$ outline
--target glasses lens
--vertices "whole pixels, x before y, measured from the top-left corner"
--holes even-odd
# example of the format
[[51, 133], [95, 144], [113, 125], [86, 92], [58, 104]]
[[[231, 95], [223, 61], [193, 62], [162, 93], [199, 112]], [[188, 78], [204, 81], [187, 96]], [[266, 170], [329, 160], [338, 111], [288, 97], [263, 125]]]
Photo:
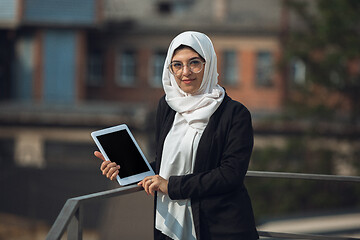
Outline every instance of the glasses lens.
[[191, 71], [194, 73], [198, 73], [202, 70], [203, 66], [203, 63], [199, 60], [193, 60], [189, 62], [189, 66]]
[[170, 71], [174, 74], [176, 75], [181, 74], [183, 67], [182, 63], [178, 62], [174, 62], [170, 64]]

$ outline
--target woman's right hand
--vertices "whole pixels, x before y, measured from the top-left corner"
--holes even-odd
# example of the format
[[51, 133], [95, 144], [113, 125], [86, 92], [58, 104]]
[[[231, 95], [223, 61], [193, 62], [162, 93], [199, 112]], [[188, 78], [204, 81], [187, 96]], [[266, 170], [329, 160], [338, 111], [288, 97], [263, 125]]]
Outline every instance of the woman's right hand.
[[95, 151], [94, 154], [95, 156], [103, 161], [100, 167], [100, 171], [101, 170], [103, 175], [104, 175], [111, 180], [114, 180], [118, 174], [119, 172], [120, 166], [113, 162], [106, 160], [102, 154], [98, 151]]

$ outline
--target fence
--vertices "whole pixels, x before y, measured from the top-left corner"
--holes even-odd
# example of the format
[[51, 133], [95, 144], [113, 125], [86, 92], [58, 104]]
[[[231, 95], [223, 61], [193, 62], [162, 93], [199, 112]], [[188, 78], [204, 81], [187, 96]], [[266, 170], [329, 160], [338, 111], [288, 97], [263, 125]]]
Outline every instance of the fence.
[[[68, 240], [82, 240], [82, 226], [83, 204], [90, 201], [103, 200], [109, 198], [120, 196], [140, 191], [143, 189], [135, 184], [130, 186], [110, 190], [96, 193], [68, 199], [50, 230], [46, 238], [48, 240], [56, 240], [61, 239], [66, 230]], [[353, 182], [360, 182], [360, 177], [354, 176], [323, 175], [319, 174], [290, 173], [286, 172], [276, 172], [254, 171], [248, 171], [247, 177], [280, 178], [328, 181]], [[297, 234], [291, 233], [271, 232], [259, 231], [260, 237], [269, 237], [285, 239], [302, 239], [325, 240], [360, 240], [360, 238], [338, 237], [323, 235]]]

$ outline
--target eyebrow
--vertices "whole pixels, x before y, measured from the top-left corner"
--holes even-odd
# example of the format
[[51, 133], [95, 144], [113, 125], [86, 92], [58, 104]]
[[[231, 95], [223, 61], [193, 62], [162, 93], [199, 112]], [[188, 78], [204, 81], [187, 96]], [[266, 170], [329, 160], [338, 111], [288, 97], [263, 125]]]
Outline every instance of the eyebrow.
[[[202, 58], [198, 57], [195, 57], [191, 58], [187, 61], [195, 60], [195, 59], [203, 61]], [[174, 60], [172, 61], [171, 62], [171, 63], [176, 62], [182, 62], [178, 60]]]

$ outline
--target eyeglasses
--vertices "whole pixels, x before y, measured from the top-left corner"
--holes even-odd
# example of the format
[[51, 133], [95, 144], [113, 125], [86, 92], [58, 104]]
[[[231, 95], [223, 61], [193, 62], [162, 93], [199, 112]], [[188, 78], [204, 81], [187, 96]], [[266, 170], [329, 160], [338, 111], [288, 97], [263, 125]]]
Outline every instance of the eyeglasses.
[[[202, 61], [197, 59], [192, 59], [194, 60], [189, 61], [189, 63], [185, 65], [190, 69], [190, 71], [194, 73], [198, 73], [201, 72], [205, 63], [205, 62]], [[169, 64], [169, 69], [172, 74], [176, 76], [178, 76], [182, 74], [184, 67], [184, 66], [181, 62], [175, 61]]]

